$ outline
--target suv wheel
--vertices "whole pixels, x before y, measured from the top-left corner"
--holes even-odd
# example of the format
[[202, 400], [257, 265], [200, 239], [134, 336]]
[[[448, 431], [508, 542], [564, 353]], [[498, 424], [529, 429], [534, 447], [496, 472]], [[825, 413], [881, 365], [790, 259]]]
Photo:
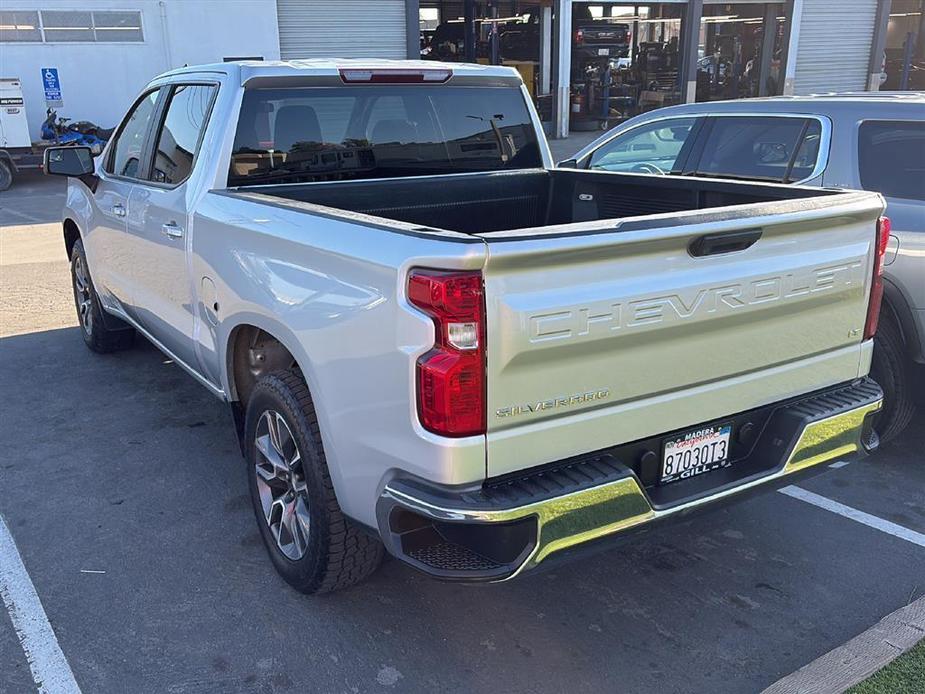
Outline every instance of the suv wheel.
[[[115, 317], [107, 316], [104, 321], [103, 312], [90, 275], [86, 257], [81, 240], [78, 239], [74, 244], [71, 255], [71, 271], [73, 292], [82, 336], [86, 345], [94, 352], [106, 353], [129, 348], [133, 344], [134, 330]], [[119, 323], [119, 327], [112, 326]]]
[[290, 585], [303, 593], [325, 593], [361, 582], [379, 566], [383, 551], [381, 542], [354, 525], [342, 513], [334, 492], [323, 450], [316, 416], [308, 389], [299, 371], [290, 370], [270, 374], [259, 380], [248, 401], [245, 420], [245, 449], [252, 503], [262, 538], [275, 568]]
[[913, 399], [910, 367], [905, 355], [904, 345], [898, 327], [886, 315], [882, 313], [874, 343], [874, 347], [870, 375], [880, 385], [884, 392], [884, 400], [883, 407], [876, 421], [875, 428], [881, 440], [886, 443], [902, 432], [912, 419], [915, 407]]

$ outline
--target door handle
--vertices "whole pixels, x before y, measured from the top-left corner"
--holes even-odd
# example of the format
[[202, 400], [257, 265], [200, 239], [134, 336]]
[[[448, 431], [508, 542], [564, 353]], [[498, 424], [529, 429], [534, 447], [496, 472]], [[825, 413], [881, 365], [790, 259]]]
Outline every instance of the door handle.
[[121, 203], [117, 203], [111, 206], [111, 210], [112, 214], [118, 217], [126, 217], [126, 212], [125, 207]]
[[174, 222], [170, 222], [162, 225], [162, 231], [164, 235], [170, 238], [182, 238], [183, 234], [183, 229]]
[[689, 253], [693, 256], [698, 257], [723, 254], [747, 249], [759, 240], [762, 235], [762, 229], [751, 229], [736, 232], [712, 234], [699, 237], [692, 242], [689, 247]]

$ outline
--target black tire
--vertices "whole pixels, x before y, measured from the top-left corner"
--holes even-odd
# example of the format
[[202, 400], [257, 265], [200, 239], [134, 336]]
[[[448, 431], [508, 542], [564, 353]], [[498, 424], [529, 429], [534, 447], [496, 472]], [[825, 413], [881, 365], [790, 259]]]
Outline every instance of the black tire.
[[134, 340], [134, 329], [115, 317], [108, 315], [104, 317], [102, 308], [91, 278], [82, 242], [79, 238], [74, 244], [71, 254], [71, 269], [72, 287], [83, 339], [88, 348], [97, 353], [107, 353], [131, 348]]
[[[251, 497], [258, 526], [271, 560], [284, 580], [299, 591], [308, 594], [329, 592], [351, 586], [363, 580], [377, 569], [382, 560], [383, 548], [381, 541], [359, 528], [343, 515], [335, 495], [325, 458], [317, 420], [308, 388], [299, 370], [288, 370], [267, 375], [258, 381], [247, 403], [244, 433], [245, 453]], [[270, 469], [269, 458], [258, 451], [258, 432], [263, 432], [278, 413], [288, 429], [284, 432], [277, 422], [278, 458], [292, 474], [282, 483], [277, 475], [270, 485], [265, 477]], [[288, 505], [294, 510], [288, 514], [295, 531], [283, 530], [283, 509]], [[298, 521], [296, 508], [308, 521], [308, 527]], [[272, 434], [260, 435], [265, 450]], [[264, 501], [278, 493], [267, 512]], [[263, 472], [258, 476], [258, 461]], [[298, 462], [289, 463], [297, 455]]]
[[900, 434], [911, 421], [915, 408], [913, 398], [910, 368], [899, 329], [887, 315], [882, 314], [874, 341], [874, 347], [870, 375], [880, 385], [884, 392], [884, 400], [883, 407], [876, 420], [875, 429], [882, 442], [888, 442]]
[[0, 191], [5, 191], [9, 189], [13, 182], [13, 170], [10, 162], [4, 159], [0, 159]]

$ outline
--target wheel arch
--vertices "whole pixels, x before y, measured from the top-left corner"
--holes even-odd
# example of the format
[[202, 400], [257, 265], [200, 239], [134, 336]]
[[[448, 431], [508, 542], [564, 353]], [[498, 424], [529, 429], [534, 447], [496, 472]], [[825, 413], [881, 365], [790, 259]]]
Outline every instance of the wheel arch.
[[234, 326], [229, 332], [225, 345], [225, 371], [228, 400], [245, 404], [256, 382], [265, 374], [294, 367], [299, 369], [308, 382], [308, 378], [295, 349], [291, 345], [295, 342], [289, 339], [288, 331], [280, 330], [275, 326], [269, 327], [254, 321], [242, 321]]
[[[239, 315], [233, 322], [225, 339], [220, 341], [224, 349], [224, 366], [225, 390], [237, 431], [239, 443], [244, 453], [244, 427], [247, 398], [259, 378], [266, 373], [292, 367], [298, 368], [309, 391], [323, 442], [329, 471], [336, 491], [344, 489], [344, 482], [338, 462], [336, 448], [328, 445], [329, 421], [313, 362], [301, 342], [290, 329], [280, 323], [260, 314]], [[263, 361], [256, 359], [255, 348], [265, 356]]]
[[68, 217], [63, 220], [63, 238], [68, 259], [70, 259], [73, 248], [77, 240], [81, 238], [80, 228], [72, 218]]

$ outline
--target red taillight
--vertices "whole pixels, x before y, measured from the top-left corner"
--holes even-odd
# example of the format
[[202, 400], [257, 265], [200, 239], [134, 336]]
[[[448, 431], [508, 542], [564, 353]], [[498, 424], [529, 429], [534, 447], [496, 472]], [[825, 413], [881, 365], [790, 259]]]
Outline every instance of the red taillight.
[[414, 270], [409, 277], [408, 300], [434, 319], [435, 343], [433, 349], [419, 358], [417, 364], [417, 396], [420, 421], [425, 428], [440, 435], [458, 437], [485, 433], [485, 315], [482, 277], [480, 272], [453, 272]]
[[583, 44], [584, 38], [584, 34], [582, 29], [577, 29], [574, 33], [574, 43], [579, 46]]
[[451, 69], [358, 69], [340, 69], [339, 74], [343, 82], [347, 83], [368, 84], [415, 84], [430, 83], [441, 84], [449, 80], [453, 73]]
[[883, 216], [878, 219], [877, 236], [873, 272], [864, 336], [865, 340], [873, 337], [877, 331], [883, 292], [883, 262], [890, 236], [891, 228], [891, 223], [888, 217]]

